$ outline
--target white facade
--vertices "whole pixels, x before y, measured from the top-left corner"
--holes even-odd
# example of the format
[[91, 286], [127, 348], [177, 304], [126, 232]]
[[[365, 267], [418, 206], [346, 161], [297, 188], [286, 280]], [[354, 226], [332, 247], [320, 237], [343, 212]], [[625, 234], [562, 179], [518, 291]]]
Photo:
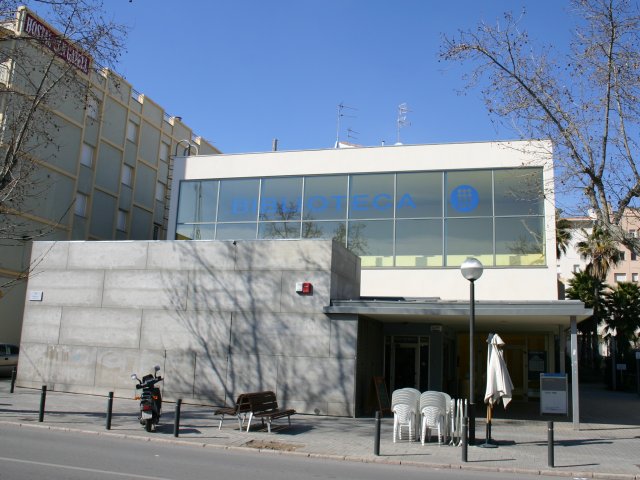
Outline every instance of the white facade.
[[[252, 178], [396, 172], [456, 171], [526, 167], [542, 167], [544, 188], [544, 263], [535, 265], [511, 267], [503, 266], [487, 267], [475, 290], [479, 300], [557, 300], [555, 254], [555, 220], [551, 147], [549, 142], [497, 142], [430, 145], [405, 145], [327, 150], [275, 152], [188, 157], [176, 159], [172, 190], [178, 193], [181, 181], [187, 180]], [[370, 268], [363, 262], [361, 285], [361, 296], [366, 297], [438, 297], [444, 299], [467, 298], [466, 281], [461, 277], [458, 266], [435, 268]], [[168, 238], [175, 238], [179, 195], [175, 195], [171, 198]], [[473, 238], [474, 232], [470, 230], [468, 238]]]

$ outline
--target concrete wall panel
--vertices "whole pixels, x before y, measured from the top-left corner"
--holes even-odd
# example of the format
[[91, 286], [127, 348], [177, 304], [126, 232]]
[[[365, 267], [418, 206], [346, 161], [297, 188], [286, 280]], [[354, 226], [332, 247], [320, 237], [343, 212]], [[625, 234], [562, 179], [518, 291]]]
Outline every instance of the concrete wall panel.
[[233, 317], [232, 343], [231, 348], [234, 353], [239, 353], [269, 355], [324, 357], [329, 354], [330, 325], [327, 316], [322, 314], [318, 315], [288, 313], [284, 314], [258, 313], [254, 314], [242, 312]]
[[167, 352], [164, 371], [161, 373], [164, 379], [161, 387], [166, 394], [162, 398], [166, 400], [177, 400], [179, 397], [185, 400], [194, 398], [195, 367], [196, 361], [196, 353], [188, 350], [171, 350]]
[[290, 357], [280, 357], [278, 376], [278, 401], [284, 405], [297, 405], [292, 407], [304, 412], [329, 415], [329, 403], [347, 405], [348, 415], [354, 415], [354, 386], [355, 360], [330, 358]]
[[356, 358], [358, 331], [358, 320], [356, 316], [345, 316], [346, 318], [337, 319], [332, 317], [330, 320], [330, 356], [340, 358]]
[[96, 368], [95, 386], [100, 389], [110, 391], [114, 389], [118, 389], [128, 391], [128, 395], [132, 397], [134, 396], [136, 382], [130, 379], [130, 375], [135, 372], [139, 378], [148, 373], [153, 373], [153, 365], [159, 365], [164, 371], [165, 357], [165, 352], [161, 350], [154, 350], [118, 348], [98, 348], [96, 354]]
[[203, 270], [208, 271], [233, 270], [235, 265], [235, 248], [231, 242], [195, 242], [173, 241], [149, 242], [148, 268], [152, 269], [183, 270]]
[[235, 354], [230, 355], [226, 384], [229, 392], [234, 399], [240, 393], [247, 392], [269, 390], [276, 391], [277, 387], [278, 362], [281, 357], [265, 355]]
[[[281, 311], [286, 312], [316, 312], [321, 311], [323, 307], [329, 305], [331, 300], [330, 294], [331, 284], [331, 275], [326, 271], [318, 271], [298, 272], [284, 271], [282, 277]], [[312, 285], [312, 294], [310, 295], [297, 293], [295, 288], [297, 282], [310, 282]]]
[[309, 241], [303, 242], [274, 240], [276, 241], [242, 242], [237, 242], [237, 269], [242, 270], [310, 270], [327, 269], [331, 260], [331, 244], [326, 241]]
[[56, 269], [65, 269], [67, 265], [70, 242], [39, 241], [32, 243], [32, 251], [31, 258], [33, 263], [32, 267], [37, 271]]
[[122, 248], [121, 242], [73, 242], [69, 244], [69, 252], [68, 269], [142, 269], [146, 267], [147, 255], [147, 242], [129, 242], [128, 248]]
[[42, 305], [75, 306], [101, 306], [104, 274], [102, 271], [79, 271], [47, 270], [30, 277], [28, 287], [28, 291], [43, 291], [43, 298]]
[[72, 307], [63, 309], [59, 343], [64, 344], [76, 345], [87, 344], [95, 346], [129, 348], [140, 348], [140, 327], [142, 315], [142, 311], [137, 309], [109, 308], [76, 308]]
[[115, 307], [124, 305], [135, 308], [173, 308], [184, 309], [186, 305], [186, 297], [188, 276], [186, 272], [139, 271], [131, 270], [129, 271], [105, 271], [105, 281], [103, 305], [109, 307]]
[[33, 306], [28, 303], [23, 318], [23, 332], [21, 338], [22, 342], [31, 343], [48, 343], [57, 344], [59, 340], [60, 326], [62, 314], [62, 307], [44, 306], [39, 305]]
[[215, 355], [226, 354], [228, 348], [231, 313], [225, 312], [197, 311], [193, 312], [177, 311], [164, 311], [149, 309], [143, 311], [140, 333], [140, 348], [171, 350], [182, 350]]
[[218, 356], [211, 354], [199, 354], [196, 358], [194, 381], [194, 397], [208, 400], [217, 405], [232, 405], [235, 400], [230, 392], [232, 392], [232, 385], [228, 384], [227, 380], [228, 370], [228, 364], [227, 355]]

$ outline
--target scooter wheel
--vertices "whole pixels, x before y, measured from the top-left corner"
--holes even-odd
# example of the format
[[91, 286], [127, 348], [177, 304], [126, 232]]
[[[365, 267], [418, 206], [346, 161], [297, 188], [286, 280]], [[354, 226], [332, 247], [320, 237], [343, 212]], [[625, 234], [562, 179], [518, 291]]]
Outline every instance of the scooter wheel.
[[147, 432], [151, 432], [152, 430], [152, 419], [147, 419], [145, 422], [145, 429]]

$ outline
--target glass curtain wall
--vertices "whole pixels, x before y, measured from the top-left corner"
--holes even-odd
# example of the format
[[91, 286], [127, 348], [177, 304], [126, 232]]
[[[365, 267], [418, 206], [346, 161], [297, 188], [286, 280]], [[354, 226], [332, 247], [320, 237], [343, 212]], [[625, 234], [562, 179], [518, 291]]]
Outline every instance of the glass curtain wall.
[[176, 239], [218, 239], [222, 240], [315, 238], [336, 240], [361, 257], [363, 267], [427, 268], [458, 267], [469, 255], [480, 259], [485, 267], [545, 265], [544, 198], [542, 168], [515, 168], [511, 169], [388, 173], [184, 181], [180, 185]]

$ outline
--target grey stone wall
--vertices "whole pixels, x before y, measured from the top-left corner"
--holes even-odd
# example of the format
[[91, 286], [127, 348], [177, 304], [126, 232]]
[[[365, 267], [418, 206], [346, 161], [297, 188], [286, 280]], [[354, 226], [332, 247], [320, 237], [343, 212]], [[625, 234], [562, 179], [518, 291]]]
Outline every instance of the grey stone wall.
[[[333, 299], [359, 298], [360, 278], [360, 259], [332, 241], [302, 241], [236, 241], [34, 242], [32, 261], [37, 265], [28, 282], [17, 385], [37, 387], [47, 383], [49, 389], [98, 394], [114, 391], [117, 396], [132, 396], [133, 388], [130, 373], [146, 374], [156, 364], [162, 366], [164, 398], [217, 404], [232, 403], [240, 392], [268, 389], [276, 391], [280, 403], [299, 412], [338, 415], [354, 415], [357, 319], [348, 315], [332, 318], [321, 311]], [[313, 294], [308, 296], [295, 293], [295, 282], [312, 282]], [[31, 292], [42, 292], [42, 301], [29, 300]]]

